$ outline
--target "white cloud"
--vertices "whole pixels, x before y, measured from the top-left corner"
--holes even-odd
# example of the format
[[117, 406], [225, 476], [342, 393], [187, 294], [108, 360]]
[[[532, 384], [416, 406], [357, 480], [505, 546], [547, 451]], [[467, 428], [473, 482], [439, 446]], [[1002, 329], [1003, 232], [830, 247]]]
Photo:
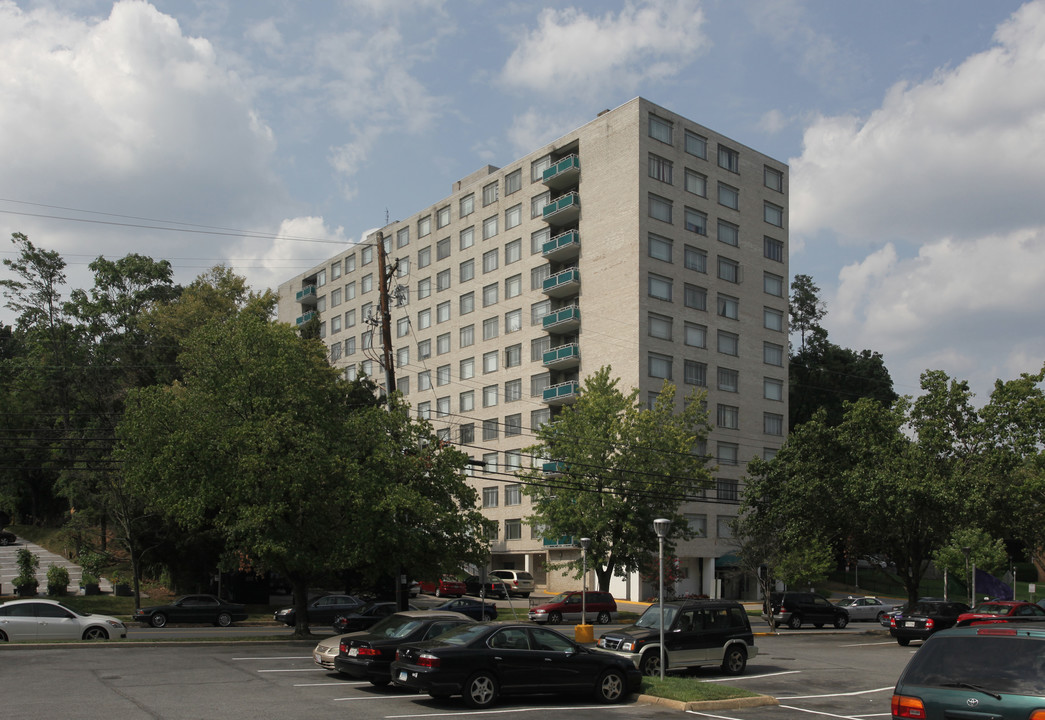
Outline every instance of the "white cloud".
[[555, 116], [532, 110], [528, 110], [521, 115], [514, 117], [507, 133], [507, 138], [509, 142], [514, 156], [522, 156], [558, 138], [577, 127], [584, 124], [585, 120], [577, 116]]
[[758, 124], [759, 129], [768, 134], [777, 134], [786, 128], [789, 122], [780, 110], [773, 109], [768, 111], [763, 115]]
[[232, 251], [232, 256], [259, 258], [250, 273], [251, 285], [259, 291], [267, 287], [277, 288], [279, 284], [319, 263], [338, 252], [341, 246], [351, 244], [352, 240], [346, 237], [344, 227], [329, 228], [322, 217], [306, 216], [282, 220], [276, 238], [271, 241], [248, 239], [241, 241], [238, 248]]
[[633, 92], [641, 83], [654, 82], [675, 76], [695, 57], [704, 50], [709, 41], [702, 31], [705, 17], [698, 0], [639, 0], [626, 2], [620, 12], [609, 11], [601, 16], [594, 16], [572, 7], [560, 10], [545, 8], [538, 14], [538, 27], [525, 34], [505, 64], [500, 77], [507, 85], [529, 91], [538, 91], [559, 97], [598, 97], [608, 90]]

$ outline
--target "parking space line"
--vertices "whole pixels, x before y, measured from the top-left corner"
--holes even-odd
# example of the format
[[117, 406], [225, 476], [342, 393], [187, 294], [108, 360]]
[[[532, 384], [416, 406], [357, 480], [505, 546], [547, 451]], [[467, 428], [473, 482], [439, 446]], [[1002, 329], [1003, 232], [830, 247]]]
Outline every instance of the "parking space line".
[[807, 713], [842, 719], [843, 720], [856, 720], [855, 716], [841, 715], [835, 713], [831, 713], [792, 706], [787, 706], [782, 704], [778, 707], [785, 709], [790, 709]]
[[353, 682], [346, 681], [342, 682], [316, 683], [297, 683], [292, 686], [295, 687], [314, 687], [337, 686], [344, 686], [363, 685], [368, 683], [362, 682]]
[[396, 720], [412, 718], [445, 717], [450, 716], [519, 713], [535, 712], [533, 711], [543, 712], [559, 710], [584, 710], [588, 709], [599, 710], [605, 710], [622, 709], [631, 706], [618, 704], [613, 706], [599, 705], [593, 706], [541, 707], [516, 708], [480, 711], [463, 711], [436, 713], [424, 713], [401, 715], [385, 716], [386, 720]]
[[403, 699], [403, 696], [390, 695], [384, 696], [363, 696], [349, 697], [333, 698], [333, 701], [345, 701], [368, 700], [380, 700]]
[[887, 641], [882, 641], [848, 644], [840, 645], [840, 647], [856, 647], [867, 646], [888, 645], [892, 645], [896, 643], [892, 639]]
[[779, 699], [789, 700], [800, 699], [815, 699], [837, 697], [845, 697], [861, 695], [894, 690], [894, 685], [881, 688], [857, 691], [840, 693], [800, 696], [787, 696]]
[[795, 670], [793, 671], [783, 671], [758, 675], [752, 675], [734, 676], [722, 678], [701, 678], [701, 682], [727, 682], [731, 683], [742, 680], [757, 679], [772, 677], [790, 674], [795, 674], [803, 671]]
[[259, 660], [257, 661], [272, 660], [311, 660], [313, 656], [309, 655], [310, 656], [294, 656], [272, 657], [235, 657], [231, 659], [234, 661], [252, 661]]
[[255, 671], [259, 673], [269, 673], [292, 672], [329, 672], [322, 668], [305, 668], [293, 669], [287, 668], [289, 669], [260, 669]]
[[721, 715], [702, 712], [694, 710], [686, 710], [687, 713], [701, 716], [710, 718], [714, 718], [717, 720], [739, 720], [741, 719], [730, 716]]

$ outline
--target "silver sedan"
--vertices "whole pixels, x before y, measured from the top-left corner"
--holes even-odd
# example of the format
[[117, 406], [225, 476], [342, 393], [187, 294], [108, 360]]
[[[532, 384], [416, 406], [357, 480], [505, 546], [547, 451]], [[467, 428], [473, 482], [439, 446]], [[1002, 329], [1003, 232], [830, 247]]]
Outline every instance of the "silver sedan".
[[850, 621], [881, 621], [882, 616], [896, 607], [896, 603], [885, 601], [873, 596], [861, 597], [851, 597], [836, 603], [838, 607], [844, 608], [849, 614]]

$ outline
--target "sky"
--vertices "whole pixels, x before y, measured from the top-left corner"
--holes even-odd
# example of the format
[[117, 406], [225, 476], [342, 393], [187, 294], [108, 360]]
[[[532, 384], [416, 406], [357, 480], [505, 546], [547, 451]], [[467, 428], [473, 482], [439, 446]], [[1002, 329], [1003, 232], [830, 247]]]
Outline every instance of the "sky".
[[837, 345], [882, 352], [898, 393], [918, 396], [920, 373], [937, 368], [971, 384], [977, 406], [987, 402], [994, 381], [1040, 370], [1045, 359], [1045, 310], [1040, 288], [1045, 271], [1045, 0], [880, 0], [874, 3], [831, 0], [333, 0], [120, 0], [0, 1], [0, 258], [14, 258], [11, 233], [22, 232], [37, 246], [63, 254], [70, 288], [90, 287], [89, 261], [101, 255], [114, 259], [132, 252], [170, 261], [183, 284], [220, 262], [229, 265], [256, 289], [273, 288], [378, 228], [449, 196], [453, 182], [488, 164], [503, 166], [595, 117], [639, 95], [790, 165], [790, 271], [811, 275], [828, 310], [823, 324]]

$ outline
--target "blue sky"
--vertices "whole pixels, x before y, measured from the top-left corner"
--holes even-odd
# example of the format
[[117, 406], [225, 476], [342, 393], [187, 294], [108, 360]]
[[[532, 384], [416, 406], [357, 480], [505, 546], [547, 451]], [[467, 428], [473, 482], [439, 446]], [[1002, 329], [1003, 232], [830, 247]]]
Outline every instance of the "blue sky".
[[1045, 318], [1040, 288], [1045, 261], [1045, 1], [914, 0], [861, 3], [832, 0], [581, 0], [543, 3], [475, 0], [344, 0], [333, 2], [184, 0], [43, 2], [0, 0], [0, 236], [23, 231], [39, 246], [59, 250], [68, 261], [70, 286], [88, 286], [87, 261], [134, 252], [171, 260], [182, 283], [220, 261], [229, 264], [258, 287], [273, 287], [390, 220], [403, 217], [450, 194], [451, 183], [486, 164], [503, 165], [639, 94], [791, 165], [791, 272], [812, 274], [829, 308], [824, 324], [839, 345], [882, 351], [900, 394], [917, 394], [919, 373], [936, 367], [971, 383], [982, 404], [994, 380], [1037, 371], [1045, 360]]

